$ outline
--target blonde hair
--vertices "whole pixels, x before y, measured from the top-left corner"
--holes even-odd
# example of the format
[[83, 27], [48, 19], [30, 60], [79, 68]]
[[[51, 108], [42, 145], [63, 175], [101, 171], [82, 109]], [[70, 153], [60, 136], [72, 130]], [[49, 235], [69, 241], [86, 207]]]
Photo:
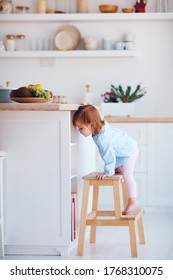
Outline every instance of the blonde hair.
[[86, 125], [90, 124], [92, 128], [94, 134], [95, 134], [99, 133], [101, 129], [104, 125], [105, 124], [104, 120], [102, 120], [100, 115], [98, 111], [94, 106], [90, 105], [83, 105], [85, 106], [80, 106], [76, 112], [75, 113], [73, 117], [73, 126], [76, 127], [76, 123], [79, 122], [82, 124]]

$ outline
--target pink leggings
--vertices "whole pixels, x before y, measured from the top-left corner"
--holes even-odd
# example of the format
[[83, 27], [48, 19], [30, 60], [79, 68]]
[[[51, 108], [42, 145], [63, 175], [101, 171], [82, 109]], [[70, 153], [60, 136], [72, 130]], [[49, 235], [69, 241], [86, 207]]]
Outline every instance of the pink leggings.
[[138, 156], [139, 151], [137, 149], [130, 159], [121, 167], [123, 175], [124, 175], [124, 179], [126, 184], [128, 195], [129, 198], [133, 198], [137, 197], [137, 187], [136, 182], [134, 176], [134, 168], [136, 160]]

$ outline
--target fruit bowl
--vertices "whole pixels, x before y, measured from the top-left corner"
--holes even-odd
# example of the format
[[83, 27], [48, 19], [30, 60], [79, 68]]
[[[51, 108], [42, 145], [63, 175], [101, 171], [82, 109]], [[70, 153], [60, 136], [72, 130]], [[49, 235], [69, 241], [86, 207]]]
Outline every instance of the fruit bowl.
[[118, 6], [116, 5], [100, 5], [98, 6], [101, 13], [116, 13], [118, 9]]

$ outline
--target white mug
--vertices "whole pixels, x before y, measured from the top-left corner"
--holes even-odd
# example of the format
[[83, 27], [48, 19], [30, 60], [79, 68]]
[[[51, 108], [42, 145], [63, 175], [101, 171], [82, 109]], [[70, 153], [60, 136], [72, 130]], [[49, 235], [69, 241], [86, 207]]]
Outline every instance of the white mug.
[[132, 33], [127, 33], [124, 37], [124, 41], [134, 41], [135, 39], [135, 35]]
[[111, 38], [103, 38], [102, 43], [103, 49], [106, 50], [111, 50], [112, 48], [112, 43]]
[[125, 49], [128, 50], [133, 50], [134, 48], [134, 41], [127, 41], [129, 42], [125, 42]]
[[124, 50], [125, 45], [124, 42], [118, 41], [120, 42], [115, 42], [115, 49], [118, 50]]

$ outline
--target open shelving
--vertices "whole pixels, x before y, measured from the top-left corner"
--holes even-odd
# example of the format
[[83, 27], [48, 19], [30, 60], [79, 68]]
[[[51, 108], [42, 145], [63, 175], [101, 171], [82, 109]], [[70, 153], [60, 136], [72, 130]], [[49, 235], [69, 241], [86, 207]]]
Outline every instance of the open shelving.
[[139, 52], [132, 50], [121, 50], [123, 51], [115, 50], [108, 50], [110, 51], [104, 50], [76, 50], [60, 51], [57, 50], [53, 51], [1, 51], [0, 54], [0, 58], [83, 58], [106, 57], [104, 58], [113, 57], [137, 57], [139, 56]]
[[111, 14], [107, 13], [103, 14], [99, 13], [90, 13], [82, 14], [78, 13], [56, 14], [1, 14], [0, 17], [0, 22], [16, 22], [39, 21], [37, 22], [46, 21], [62, 21], [66, 22], [75, 21], [124, 21], [133, 21], [164, 20], [173, 20], [173, 12], [169, 13], [127, 13], [129, 14], [121, 13], [113, 13]]
[[[77, 22], [99, 22], [122, 21], [160, 21], [173, 20], [173, 13], [131, 13], [127, 14], [123, 13], [114, 13], [110, 14], [96, 13], [90, 13], [82, 14], [78, 13], [56, 14], [38, 14], [0, 14], [0, 23], [17, 23], [21, 22], [26, 23], [36, 22], [41, 23], [62, 22], [67, 22], [70, 24]], [[8, 51], [4, 51], [0, 52], [0, 58], [106, 58], [127, 57], [131, 57], [135, 58], [140, 56], [139, 52], [135, 50], [111, 50], [107, 51], [103, 50], [77, 50], [65, 51], [51, 50], [49, 51], [14, 51], [10, 52]]]

